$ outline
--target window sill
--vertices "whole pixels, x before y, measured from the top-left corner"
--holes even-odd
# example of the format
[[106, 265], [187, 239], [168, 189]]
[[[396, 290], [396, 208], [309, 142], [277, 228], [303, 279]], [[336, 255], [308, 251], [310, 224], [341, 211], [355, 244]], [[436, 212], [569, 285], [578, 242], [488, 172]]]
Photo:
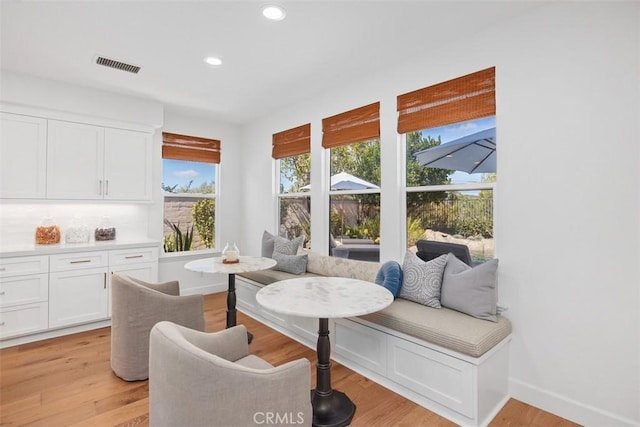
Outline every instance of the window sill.
[[221, 252], [216, 249], [204, 249], [200, 250], [177, 252], [172, 252], [166, 253], [162, 252], [159, 257], [159, 263], [165, 262], [182, 261], [188, 261], [201, 258], [221, 256]]

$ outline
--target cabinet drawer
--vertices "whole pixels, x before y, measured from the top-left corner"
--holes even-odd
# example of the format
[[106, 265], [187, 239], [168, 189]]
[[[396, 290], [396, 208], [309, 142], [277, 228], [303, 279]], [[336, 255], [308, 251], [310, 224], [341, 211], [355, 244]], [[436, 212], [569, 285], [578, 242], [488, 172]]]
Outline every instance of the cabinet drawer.
[[45, 302], [39, 303], [19, 306], [11, 308], [7, 308], [0, 310], [0, 339], [9, 338], [14, 336], [26, 334], [48, 329], [48, 304]]
[[49, 268], [49, 256], [31, 256], [29, 257], [17, 257], [0, 259], [0, 277], [7, 277], [32, 274], [47, 273]]
[[104, 251], [97, 251], [95, 252], [73, 253], [57, 255], [52, 255], [50, 258], [50, 270], [51, 272], [83, 269], [101, 267], [106, 267], [108, 264], [108, 252]]
[[109, 264], [112, 268], [114, 266], [125, 265], [135, 263], [141, 263], [156, 262], [158, 259], [158, 247], [151, 247], [149, 248], [144, 248], [121, 250], [109, 251]]
[[0, 308], [8, 307], [23, 304], [27, 304], [47, 301], [48, 297], [48, 273], [35, 275], [19, 276], [8, 278], [4, 278], [0, 280]]

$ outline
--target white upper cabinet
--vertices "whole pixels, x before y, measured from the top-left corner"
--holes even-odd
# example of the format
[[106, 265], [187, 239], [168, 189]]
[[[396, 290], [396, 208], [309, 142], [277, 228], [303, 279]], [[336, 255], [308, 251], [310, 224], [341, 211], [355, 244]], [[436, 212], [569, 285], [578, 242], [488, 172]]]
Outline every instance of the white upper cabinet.
[[47, 198], [54, 199], [103, 199], [104, 188], [103, 169], [104, 137], [104, 128], [96, 126], [67, 122], [49, 120], [48, 131], [47, 158]]
[[104, 166], [104, 179], [105, 183], [104, 198], [116, 200], [151, 200], [151, 136], [146, 133], [117, 129], [105, 128]]
[[47, 134], [47, 120], [41, 118], [5, 113], [0, 113], [0, 198], [39, 199], [46, 198], [46, 156]]
[[47, 198], [51, 199], [114, 200], [145, 201], [151, 199], [151, 136], [147, 133], [82, 124], [49, 120], [47, 155]]

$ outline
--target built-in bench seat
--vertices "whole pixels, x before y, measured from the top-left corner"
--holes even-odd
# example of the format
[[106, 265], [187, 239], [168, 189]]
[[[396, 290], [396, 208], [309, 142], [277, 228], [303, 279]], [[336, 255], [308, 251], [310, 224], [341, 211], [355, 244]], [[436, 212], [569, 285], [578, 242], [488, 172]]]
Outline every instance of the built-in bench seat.
[[[332, 358], [392, 390], [461, 425], [487, 425], [508, 399], [508, 346], [511, 336], [511, 322], [501, 315], [496, 322], [478, 319], [447, 308], [436, 309], [398, 298], [388, 307], [378, 312], [353, 318], [332, 320], [330, 326], [332, 333]], [[302, 276], [274, 270], [237, 274], [238, 306], [240, 310], [313, 348], [317, 337], [317, 319], [291, 319], [265, 311], [255, 303], [255, 294], [262, 287], [278, 281]], [[381, 263], [324, 256], [309, 252], [306, 276], [332, 276], [352, 278], [374, 282]]]

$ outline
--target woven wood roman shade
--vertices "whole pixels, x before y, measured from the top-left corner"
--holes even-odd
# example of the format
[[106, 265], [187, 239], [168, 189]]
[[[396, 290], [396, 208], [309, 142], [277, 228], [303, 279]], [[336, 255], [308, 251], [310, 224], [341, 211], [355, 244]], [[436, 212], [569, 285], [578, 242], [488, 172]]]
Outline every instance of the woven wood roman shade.
[[372, 104], [329, 117], [322, 120], [323, 130], [323, 134], [322, 147], [327, 148], [336, 147], [356, 142], [360, 142], [369, 140], [380, 137], [380, 128], [379, 117], [380, 103], [377, 102]]
[[311, 127], [310, 123], [301, 126], [273, 134], [272, 139], [272, 157], [275, 159], [281, 159], [287, 157], [308, 153], [310, 152], [310, 131]]
[[176, 134], [163, 132], [162, 159], [168, 159], [203, 162], [210, 163], [220, 163], [220, 157], [221, 141], [217, 140]]
[[398, 133], [401, 134], [495, 115], [495, 67], [486, 69], [438, 84], [401, 95], [397, 97], [398, 125]]

